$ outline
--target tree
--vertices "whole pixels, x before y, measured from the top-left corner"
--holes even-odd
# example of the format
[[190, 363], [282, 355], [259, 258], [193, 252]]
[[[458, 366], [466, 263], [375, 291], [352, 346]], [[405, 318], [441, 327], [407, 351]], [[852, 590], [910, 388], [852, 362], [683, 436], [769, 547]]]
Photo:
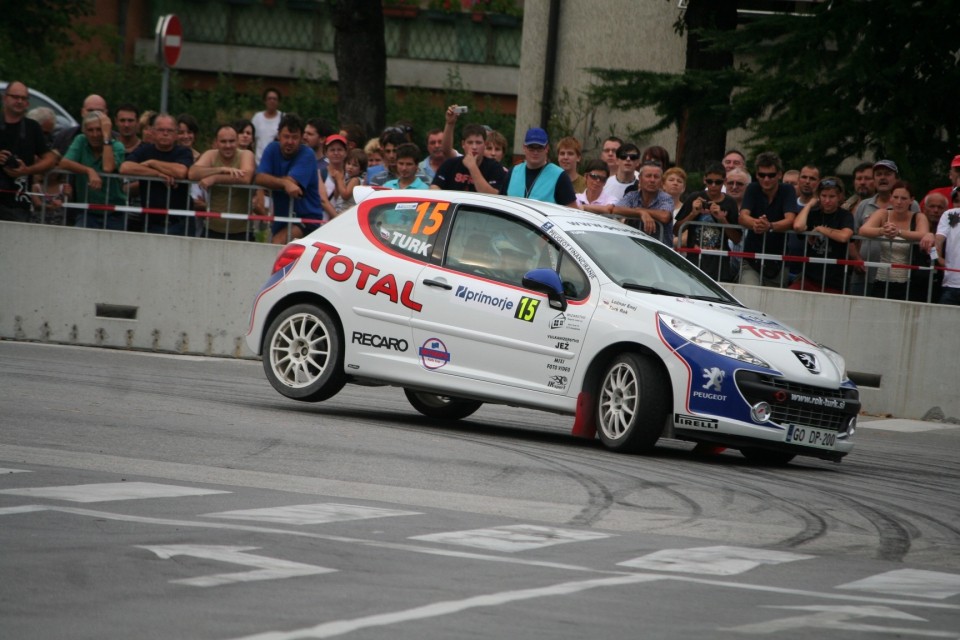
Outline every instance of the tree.
[[331, 17], [335, 30], [334, 55], [338, 76], [338, 118], [341, 123], [357, 123], [369, 131], [381, 131], [384, 125], [386, 114], [386, 47], [384, 37], [384, 21], [381, 0], [330, 0]]
[[716, 34], [736, 29], [737, 20], [736, 0], [690, 0], [687, 8], [674, 25], [677, 35], [687, 34], [685, 72], [681, 74], [620, 70], [590, 69], [602, 81], [591, 89], [589, 97], [617, 109], [630, 110], [640, 107], [653, 107], [660, 119], [652, 125], [637, 132], [640, 136], [676, 126], [678, 131], [676, 162], [696, 172], [723, 157], [726, 145], [727, 123], [730, 118], [730, 96], [734, 86], [733, 55], [729, 45], [718, 47], [713, 40]]
[[[960, 25], [954, 4], [946, 1], [834, 0], [811, 4], [805, 13], [761, 16], [741, 25], [736, 31], [704, 30], [701, 35], [710, 42], [707, 52], [731, 51], [746, 62], [708, 79], [688, 71], [686, 81], [662, 73], [661, 85], [694, 86], [698, 78], [715, 88], [727, 85], [734, 89], [728, 105], [715, 108], [719, 126], [746, 128], [752, 150], [773, 149], [792, 167], [812, 161], [825, 172], [835, 172], [846, 158], [887, 157], [896, 160], [903, 175], [923, 188], [943, 183], [948, 161], [960, 151]], [[664, 114], [676, 113], [677, 90], [648, 98]]]
[[73, 25], [76, 18], [93, 14], [93, 0], [32, 0], [28, 2], [3, 2], [0, 11], [3, 17], [0, 21], [0, 68], [4, 73], [3, 77], [9, 80], [21, 77], [15, 70], [34, 64], [48, 64], [55, 59], [57, 51], [73, 34]]

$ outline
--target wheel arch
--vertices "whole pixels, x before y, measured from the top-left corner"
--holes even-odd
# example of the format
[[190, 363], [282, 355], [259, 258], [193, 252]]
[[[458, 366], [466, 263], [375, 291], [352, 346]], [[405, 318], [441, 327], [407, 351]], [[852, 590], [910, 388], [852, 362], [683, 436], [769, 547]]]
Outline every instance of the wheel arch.
[[[605, 368], [616, 355], [625, 352], [634, 352], [649, 357], [651, 361], [655, 363], [660, 372], [668, 379], [670, 375], [666, 365], [659, 354], [643, 344], [627, 341], [621, 341], [607, 346], [597, 353], [590, 362], [586, 370], [581, 388], [582, 392], [591, 392], [599, 381]], [[672, 383], [668, 387], [672, 396]], [[670, 406], [672, 406], [672, 397], [670, 397]]]
[[317, 305], [330, 315], [335, 321], [338, 335], [343, 345], [344, 336], [343, 321], [333, 305], [325, 298], [319, 294], [307, 291], [298, 291], [291, 294], [279, 300], [270, 310], [263, 323], [260, 334], [258, 355], [262, 356], [264, 345], [266, 341], [266, 333], [276, 317], [290, 307], [304, 303]]
[[596, 397], [595, 392], [609, 363], [620, 353], [631, 352], [645, 356], [654, 363], [659, 371], [667, 380], [668, 406], [673, 408], [673, 386], [667, 366], [659, 354], [643, 344], [629, 341], [620, 341], [608, 345], [595, 354], [587, 366], [580, 389], [572, 434], [578, 437], [585, 437], [592, 440], [596, 435], [596, 425], [595, 421]]

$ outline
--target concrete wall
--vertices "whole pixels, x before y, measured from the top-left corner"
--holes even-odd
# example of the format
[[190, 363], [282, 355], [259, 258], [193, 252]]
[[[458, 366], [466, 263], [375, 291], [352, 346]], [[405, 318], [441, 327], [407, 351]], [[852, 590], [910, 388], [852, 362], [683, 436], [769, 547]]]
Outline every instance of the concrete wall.
[[[252, 300], [268, 276], [278, 248], [267, 245], [0, 222], [0, 338], [235, 357], [251, 357], [244, 342]], [[936, 406], [948, 417], [960, 417], [957, 365], [960, 360], [960, 308], [730, 285], [732, 292], [748, 306], [760, 309], [844, 354], [850, 371], [881, 376], [878, 388], [861, 387], [866, 412], [920, 419]], [[136, 313], [134, 318], [104, 317]]]

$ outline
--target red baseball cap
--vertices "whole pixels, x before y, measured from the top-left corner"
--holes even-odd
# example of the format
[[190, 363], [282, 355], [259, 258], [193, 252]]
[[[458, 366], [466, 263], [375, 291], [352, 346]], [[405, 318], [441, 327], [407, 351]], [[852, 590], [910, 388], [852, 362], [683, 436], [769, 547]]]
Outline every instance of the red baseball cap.
[[950, 166], [953, 168], [960, 167], [960, 155], [956, 155], [953, 159]]
[[332, 134], [325, 139], [324, 146], [329, 145], [334, 142], [338, 142], [342, 143], [345, 147], [348, 146], [346, 138], [344, 136], [337, 134]]

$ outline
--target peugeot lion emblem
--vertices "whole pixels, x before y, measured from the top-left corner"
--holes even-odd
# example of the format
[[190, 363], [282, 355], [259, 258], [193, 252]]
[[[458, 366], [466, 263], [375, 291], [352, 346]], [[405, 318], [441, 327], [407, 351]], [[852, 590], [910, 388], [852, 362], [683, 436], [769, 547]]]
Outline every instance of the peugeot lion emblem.
[[806, 369], [815, 374], [819, 374], [821, 370], [817, 359], [815, 355], [807, 352], [794, 351], [793, 352]]

